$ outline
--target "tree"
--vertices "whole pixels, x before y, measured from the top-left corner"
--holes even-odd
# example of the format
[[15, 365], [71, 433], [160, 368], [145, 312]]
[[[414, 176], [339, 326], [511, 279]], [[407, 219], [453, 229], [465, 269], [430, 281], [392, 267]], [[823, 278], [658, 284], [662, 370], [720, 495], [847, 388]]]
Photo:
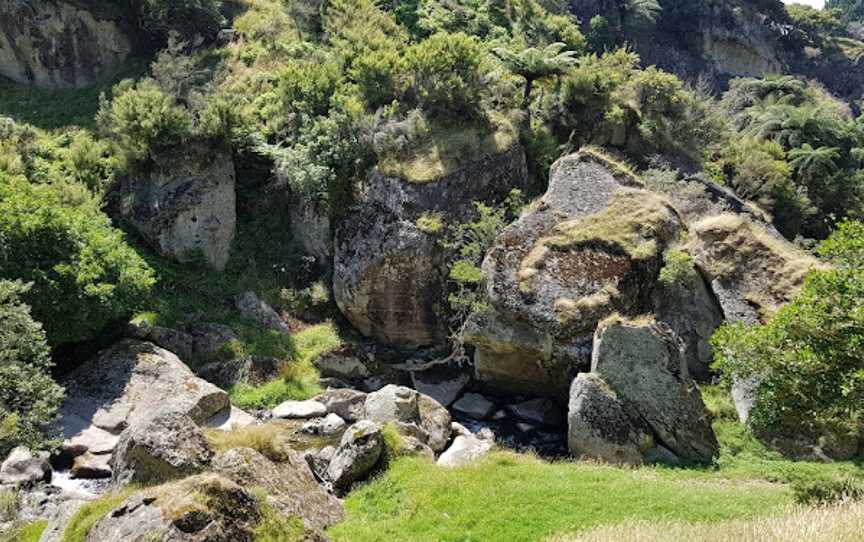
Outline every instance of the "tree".
[[751, 423], [756, 429], [774, 432], [797, 431], [801, 424], [813, 422], [852, 422], [864, 414], [864, 256], [864, 223], [851, 221], [842, 223], [831, 237], [820, 246], [819, 251], [834, 267], [812, 270], [799, 294], [766, 324], [748, 328], [741, 324], [726, 324], [712, 337], [717, 366], [727, 378], [752, 379], [760, 380], [755, 406], [751, 414]]
[[19, 297], [31, 289], [20, 282], [0, 280], [0, 457], [5, 457], [13, 447], [21, 445], [33, 449], [43, 449], [51, 444], [50, 428], [63, 398], [63, 389], [50, 378], [52, 363], [42, 326], [31, 318], [29, 307], [22, 303]]
[[837, 172], [839, 168], [838, 163], [840, 156], [840, 149], [836, 147], [825, 147], [813, 148], [810, 144], [806, 143], [799, 148], [794, 149], [789, 152], [790, 165], [802, 179], [812, 184], [816, 180], [822, 178], [829, 177]]
[[575, 51], [565, 51], [566, 44], [557, 42], [542, 48], [529, 47], [517, 52], [507, 48], [497, 48], [492, 50], [508, 68], [511, 72], [524, 78], [525, 82], [523, 94], [523, 108], [526, 112], [526, 124], [530, 129], [530, 114], [531, 94], [533, 86], [536, 81], [558, 76], [565, 73], [576, 64]]
[[152, 271], [136, 252], [125, 243], [121, 232], [112, 227], [109, 219], [100, 210], [98, 201], [86, 200], [73, 207], [64, 204], [62, 187], [51, 185], [35, 185], [22, 178], [10, 177], [0, 173], [0, 277], [32, 283], [33, 287], [20, 295], [31, 306], [35, 318], [44, 324], [50, 346], [88, 340], [99, 334], [109, 322], [126, 317], [146, 299], [155, 280]]

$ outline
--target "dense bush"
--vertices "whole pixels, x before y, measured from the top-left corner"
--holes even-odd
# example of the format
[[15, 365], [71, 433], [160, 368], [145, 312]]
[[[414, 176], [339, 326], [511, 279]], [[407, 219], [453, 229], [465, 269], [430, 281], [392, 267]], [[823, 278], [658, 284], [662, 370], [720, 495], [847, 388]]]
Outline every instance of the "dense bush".
[[454, 34], [438, 33], [410, 48], [407, 54], [408, 64], [414, 75], [414, 83], [418, 102], [422, 108], [436, 115], [456, 119], [477, 116], [480, 100], [480, 74], [481, 48], [476, 39], [462, 33]]
[[177, 104], [175, 99], [164, 92], [154, 80], [146, 79], [136, 83], [127, 79], [113, 88], [111, 101], [103, 97], [97, 117], [97, 121], [103, 134], [115, 142], [119, 152], [128, 165], [146, 160], [155, 149], [171, 147], [180, 144], [192, 134], [192, 115], [188, 110]]
[[110, 321], [126, 316], [145, 298], [154, 281], [152, 273], [141, 259], [125, 242], [121, 233], [113, 228], [108, 219], [98, 208], [98, 202], [87, 199], [69, 207], [63, 203], [63, 191], [52, 185], [34, 185], [21, 178], [7, 176], [0, 173], [0, 277], [33, 282], [33, 288], [22, 295], [22, 299], [32, 306], [34, 317], [44, 325], [51, 346], [93, 338]]
[[800, 292], [790, 304], [783, 308], [766, 324], [748, 328], [741, 324], [726, 324], [718, 330], [712, 339], [716, 358], [716, 365], [728, 378], [755, 379], [759, 381], [756, 404], [751, 414], [752, 425], [758, 429], [780, 431], [784, 428], [794, 428], [803, 421], [844, 421], [860, 419], [864, 402], [864, 225], [860, 222], [845, 222], [820, 248], [820, 253], [833, 263], [833, 268], [813, 271]]
[[0, 457], [5, 457], [13, 447], [21, 445], [34, 449], [42, 449], [51, 444], [50, 427], [55, 418], [63, 396], [63, 390], [51, 379], [50, 372], [52, 365], [44, 332], [41, 325], [32, 319], [29, 308], [21, 302], [20, 296], [26, 294], [28, 288], [19, 282], [0, 280]]
[[206, 39], [214, 39], [225, 22], [220, 12], [221, 0], [134, 0], [138, 5], [142, 27], [158, 40], [167, 40], [169, 33], [174, 32], [187, 39], [199, 36]]

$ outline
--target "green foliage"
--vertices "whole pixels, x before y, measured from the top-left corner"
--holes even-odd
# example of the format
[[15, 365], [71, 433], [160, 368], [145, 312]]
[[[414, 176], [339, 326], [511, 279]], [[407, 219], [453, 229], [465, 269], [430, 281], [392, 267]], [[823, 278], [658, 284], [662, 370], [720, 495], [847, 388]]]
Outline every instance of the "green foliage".
[[39, 520], [20, 527], [14, 527], [9, 531], [0, 534], [0, 542], [39, 542], [43, 533], [48, 525], [48, 520]]
[[164, 92], [154, 80], [145, 79], [136, 83], [130, 80], [123, 81], [112, 89], [112, 97], [110, 101], [103, 96], [97, 116], [97, 122], [103, 134], [114, 141], [120, 154], [129, 165], [145, 161], [155, 150], [172, 147], [181, 144], [192, 135], [192, 117], [189, 111], [176, 103], [175, 99]]
[[128, 488], [120, 492], [114, 492], [104, 495], [97, 500], [88, 502], [82, 505], [69, 520], [63, 532], [61, 542], [84, 542], [91, 528], [100, 520], [129, 497], [134, 490], [133, 488]]
[[21, 498], [19, 490], [13, 487], [14, 488], [0, 490], [0, 521], [5, 522], [13, 521], [16, 518], [21, 506]]
[[397, 49], [384, 48], [368, 52], [357, 58], [352, 65], [351, 76], [358, 86], [360, 93], [366, 102], [367, 106], [373, 109], [387, 105], [405, 96], [410, 83], [407, 62]]
[[262, 519], [255, 528], [253, 542], [304, 542], [308, 539], [302, 518], [294, 516], [285, 516], [268, 503], [266, 493], [259, 496], [258, 501], [262, 511]]
[[76, 207], [64, 206], [61, 192], [52, 185], [35, 186], [22, 179], [4, 177], [0, 172], [0, 277], [32, 282], [35, 286], [22, 297], [32, 308], [34, 317], [44, 324], [49, 344], [54, 345], [91, 339], [110, 322], [126, 316], [146, 298], [154, 282], [153, 273], [140, 257], [126, 244], [121, 233], [112, 227], [109, 220], [98, 208], [98, 202], [86, 200]]
[[414, 75], [414, 84], [418, 102], [423, 109], [435, 115], [457, 119], [475, 117], [478, 112], [480, 97], [480, 72], [481, 49], [477, 40], [462, 33], [452, 34], [438, 33], [425, 40], [410, 47], [407, 53], [408, 64]]
[[822, 38], [826, 37], [841, 30], [843, 26], [840, 19], [840, 13], [838, 10], [826, 9], [818, 9], [798, 3], [794, 3], [786, 6], [786, 9], [794, 25], [808, 35], [815, 44], [821, 43]]
[[144, 29], [158, 40], [166, 40], [173, 31], [185, 39], [200, 36], [209, 40], [214, 39], [225, 22], [220, 12], [221, 0], [136, 0], [139, 4], [140, 21]]
[[802, 422], [817, 422], [842, 423], [860, 418], [864, 383], [864, 300], [864, 259], [860, 259], [862, 224], [845, 222], [821, 251], [838, 264], [834, 268], [812, 271], [801, 291], [790, 304], [783, 308], [766, 324], [747, 328], [740, 324], [726, 324], [717, 331], [712, 339], [717, 366], [727, 378], [757, 379], [761, 382], [758, 388], [756, 404], [751, 414], [751, 425], [770, 434], [801, 427]]
[[677, 250], [670, 250], [664, 256], [664, 265], [659, 274], [658, 280], [662, 285], [667, 287], [682, 286], [688, 285], [698, 278], [698, 273], [695, 268], [692, 258], [685, 252]]
[[0, 428], [0, 456], [5, 457], [11, 449], [19, 445], [34, 449], [44, 449], [52, 445], [52, 426], [63, 398], [63, 389], [52, 380], [50, 372], [53, 365], [42, 326], [31, 318], [29, 308], [19, 300], [30, 289], [17, 282], [0, 280]]
[[425, 233], [432, 234], [439, 234], [444, 228], [444, 224], [440, 213], [423, 213], [416, 221], [416, 225], [419, 230]]
[[864, 21], [864, 1], [860, 0], [827, 0], [825, 8], [833, 10], [835, 9], [839, 11], [842, 17], [845, 22], [860, 22]]
[[506, 48], [497, 48], [493, 51], [511, 72], [525, 79], [525, 85], [523, 107], [527, 109], [530, 104], [531, 91], [535, 81], [539, 81], [549, 78], [562, 75], [576, 64], [576, 51], [565, 51], [566, 44], [558, 42], [547, 45], [543, 48], [530, 47], [516, 51]]
[[851, 500], [861, 500], [864, 496], [864, 480], [853, 478], [845, 478], [837, 480], [821, 480], [796, 483], [793, 487], [796, 501], [801, 504], [816, 505], [824, 505]]

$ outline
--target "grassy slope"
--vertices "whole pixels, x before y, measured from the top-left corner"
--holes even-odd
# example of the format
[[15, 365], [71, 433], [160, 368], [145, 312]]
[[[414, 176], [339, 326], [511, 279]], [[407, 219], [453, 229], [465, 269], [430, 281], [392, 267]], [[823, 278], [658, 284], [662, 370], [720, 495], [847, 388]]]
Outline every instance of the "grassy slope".
[[734, 482], [689, 472], [652, 469], [631, 470], [583, 463], [546, 463], [528, 456], [499, 452], [486, 459], [460, 469], [448, 470], [418, 459], [402, 459], [395, 462], [390, 471], [379, 480], [353, 493], [346, 502], [349, 520], [331, 529], [330, 534], [336, 541], [412, 540], [417, 541], [485, 541], [489, 540], [534, 541], [556, 534], [576, 531], [594, 526], [639, 519], [650, 520], [715, 521], [771, 513], [792, 502], [789, 492], [780, 485], [739, 480]]

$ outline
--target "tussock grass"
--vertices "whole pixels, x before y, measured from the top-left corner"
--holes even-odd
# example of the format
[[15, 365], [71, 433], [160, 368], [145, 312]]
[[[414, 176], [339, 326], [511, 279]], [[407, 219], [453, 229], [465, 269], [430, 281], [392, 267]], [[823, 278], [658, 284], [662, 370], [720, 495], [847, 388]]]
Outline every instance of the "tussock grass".
[[135, 488], [129, 487], [122, 491], [110, 493], [94, 501], [89, 502], [83, 505], [70, 519], [64, 531], [61, 542], [83, 542], [86, 538], [91, 528], [108, 513], [119, 505], [134, 492]]
[[0, 542], [39, 542], [42, 535], [48, 524], [47, 519], [34, 522], [19, 527], [15, 527], [4, 533], [0, 533]]
[[413, 183], [426, 183], [433, 182], [463, 167], [470, 162], [492, 154], [504, 152], [510, 149], [519, 135], [512, 122], [502, 119], [495, 129], [488, 129], [470, 125], [447, 126], [441, 125], [433, 125], [423, 143], [414, 148], [399, 154], [380, 156], [378, 164], [380, 172], [386, 176], [400, 178]]
[[204, 434], [211, 446], [218, 452], [227, 451], [236, 448], [250, 448], [255, 450], [275, 462], [282, 462], [288, 458], [290, 450], [290, 444], [287, 440], [287, 436], [290, 430], [285, 424], [275, 422], [266, 424], [249, 426], [235, 429], [231, 431], [224, 431], [217, 429], [205, 429]]
[[696, 524], [676, 522], [643, 522], [601, 527], [577, 536], [551, 538], [548, 542], [675, 542], [687, 540], [706, 542], [859, 542], [864, 536], [864, 502], [848, 502], [830, 507], [796, 507], [779, 516], [744, 520], [736, 520], [710, 524]]

